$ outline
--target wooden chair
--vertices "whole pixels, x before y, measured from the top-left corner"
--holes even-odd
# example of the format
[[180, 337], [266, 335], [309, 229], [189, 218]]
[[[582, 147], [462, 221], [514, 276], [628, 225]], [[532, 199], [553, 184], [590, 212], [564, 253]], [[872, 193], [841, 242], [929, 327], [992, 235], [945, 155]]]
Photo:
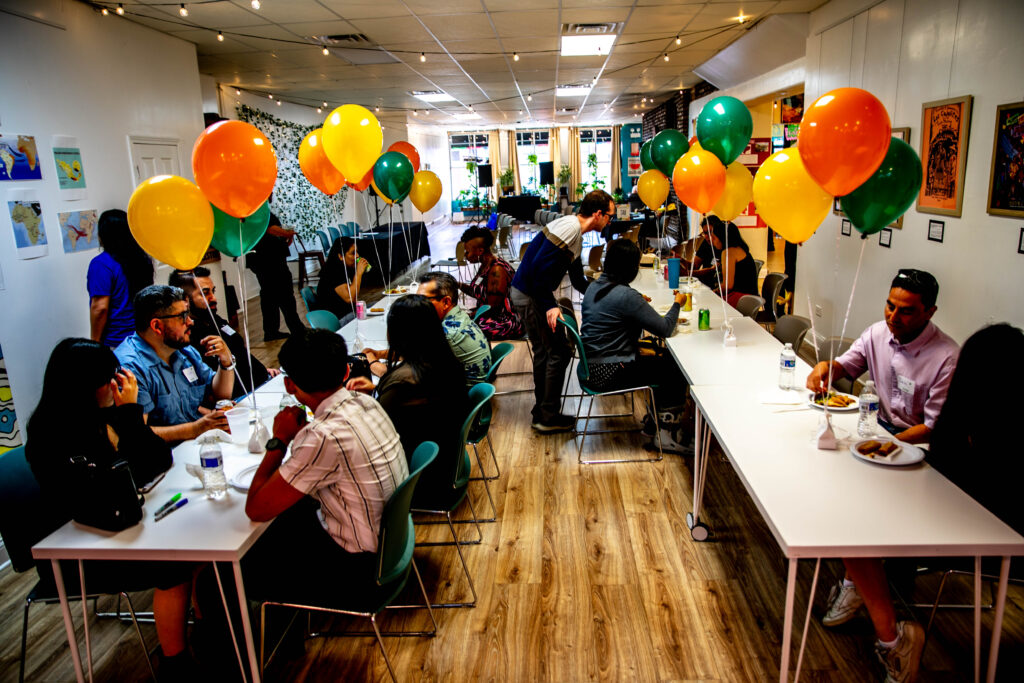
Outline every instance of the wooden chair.
[[318, 264], [318, 269], [322, 269], [325, 264], [325, 254], [319, 249], [314, 249], [305, 244], [297, 235], [295, 240], [297, 256], [298, 270], [298, 285], [300, 289], [312, 280], [307, 270], [307, 261], [311, 259]]

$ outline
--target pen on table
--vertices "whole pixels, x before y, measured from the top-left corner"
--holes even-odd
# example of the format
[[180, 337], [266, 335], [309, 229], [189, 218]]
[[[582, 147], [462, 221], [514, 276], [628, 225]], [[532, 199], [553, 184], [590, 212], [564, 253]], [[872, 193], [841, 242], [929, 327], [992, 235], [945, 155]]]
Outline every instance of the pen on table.
[[157, 509], [154, 514], [159, 515], [167, 510], [182, 498], [182, 494], [180, 492], [176, 494], [169, 500]]
[[171, 507], [155, 516], [155, 521], [159, 521], [166, 517], [176, 510], [182, 507], [189, 502], [187, 498], [183, 498], [175, 503], [173, 507]]

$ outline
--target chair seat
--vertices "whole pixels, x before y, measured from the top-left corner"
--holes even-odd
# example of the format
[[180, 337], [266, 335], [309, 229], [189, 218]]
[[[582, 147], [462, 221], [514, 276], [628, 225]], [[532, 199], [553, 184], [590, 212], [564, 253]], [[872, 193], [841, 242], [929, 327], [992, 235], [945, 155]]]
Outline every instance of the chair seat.
[[[274, 590], [256, 595], [249, 595], [249, 599], [261, 602], [291, 604], [306, 604], [333, 610], [367, 614], [377, 614], [394, 601], [404, 588], [411, 569], [411, 562], [399, 577], [384, 585], [376, 585], [373, 580], [374, 568], [369, 566], [367, 576], [363, 577], [339, 576], [339, 582], [281, 585], [281, 593]], [[359, 591], [352, 591], [353, 585], [359, 585]]]
[[415, 510], [448, 511], [454, 511], [466, 496], [468, 492], [468, 486], [471, 463], [469, 455], [464, 448], [462, 468], [463, 476], [458, 478], [451, 487], [444, 486], [433, 489], [427, 486], [419, 487], [415, 490], [411, 507]]
[[[586, 395], [593, 396], [599, 396], [612, 393], [625, 393], [647, 389], [647, 386], [641, 386], [629, 388], [596, 390], [585, 385], [581, 382], [580, 384], [581, 388]], [[660, 385], [654, 384], [649, 384], [650, 388], [655, 389]]]

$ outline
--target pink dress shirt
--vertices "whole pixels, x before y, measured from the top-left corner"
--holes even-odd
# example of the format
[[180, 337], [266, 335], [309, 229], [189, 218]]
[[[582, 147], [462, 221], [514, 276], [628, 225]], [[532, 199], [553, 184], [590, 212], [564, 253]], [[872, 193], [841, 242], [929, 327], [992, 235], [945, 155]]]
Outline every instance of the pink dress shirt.
[[895, 339], [883, 320], [868, 327], [845, 354], [836, 359], [850, 377], [857, 378], [867, 369], [876, 386], [880, 401], [880, 417], [902, 430], [922, 423], [932, 429], [945, 400], [959, 353], [959, 345], [930, 321], [921, 333], [910, 343], [902, 345]]

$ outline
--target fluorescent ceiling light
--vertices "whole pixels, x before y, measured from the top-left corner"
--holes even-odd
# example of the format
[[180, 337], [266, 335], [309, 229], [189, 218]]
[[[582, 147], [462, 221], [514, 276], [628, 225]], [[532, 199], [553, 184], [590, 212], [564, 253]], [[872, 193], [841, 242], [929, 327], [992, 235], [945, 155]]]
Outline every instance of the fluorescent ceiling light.
[[595, 35], [561, 36], [561, 56], [579, 56], [608, 55], [616, 39], [616, 35]]
[[442, 91], [411, 91], [411, 95], [420, 100], [426, 102], [438, 102], [455, 101], [454, 97]]
[[465, 113], [453, 114], [453, 118], [460, 120], [473, 120], [482, 119], [482, 116], [478, 113], [472, 113], [469, 112]]
[[591, 91], [592, 87], [591, 85], [564, 85], [556, 87], [556, 96], [585, 96]]

